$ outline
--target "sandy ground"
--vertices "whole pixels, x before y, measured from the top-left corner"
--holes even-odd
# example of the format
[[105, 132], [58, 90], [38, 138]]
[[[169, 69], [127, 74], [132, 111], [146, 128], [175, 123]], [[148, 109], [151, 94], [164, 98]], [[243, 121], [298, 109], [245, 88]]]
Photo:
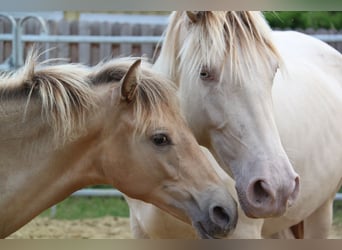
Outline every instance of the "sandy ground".
[[[20, 239], [43, 239], [41, 238], [50, 239], [52, 238], [57, 239], [80, 239], [84, 238], [103, 239], [131, 239], [132, 237], [129, 225], [129, 219], [125, 218], [119, 218], [107, 217], [96, 219], [72, 220], [74, 221], [62, 220], [58, 220], [38, 217], [7, 238]], [[342, 225], [338, 226], [334, 224], [331, 234], [329, 238], [342, 239]]]
[[342, 239], [342, 225], [336, 226], [338, 225], [334, 225], [331, 231], [330, 238], [335, 239]]
[[130, 231], [129, 220], [128, 218], [122, 218], [106, 217], [95, 219], [71, 220], [57, 220], [44, 217], [37, 217], [29, 223], [8, 237], [8, 238], [19, 239], [80, 239], [84, 238], [93, 239], [128, 239], [132, 238]]

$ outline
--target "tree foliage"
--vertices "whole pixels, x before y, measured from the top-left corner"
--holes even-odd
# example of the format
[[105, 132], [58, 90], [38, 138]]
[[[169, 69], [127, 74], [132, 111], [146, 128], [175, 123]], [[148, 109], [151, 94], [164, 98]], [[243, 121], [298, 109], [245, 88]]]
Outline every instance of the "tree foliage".
[[299, 28], [304, 29], [310, 28], [317, 29], [321, 28], [330, 29], [334, 29], [338, 30], [342, 29], [342, 12], [338, 11], [316, 11], [312, 12], [304, 11], [277, 11], [273, 12], [267, 11], [263, 13], [272, 28], [288, 29], [286, 28], [293, 29]]

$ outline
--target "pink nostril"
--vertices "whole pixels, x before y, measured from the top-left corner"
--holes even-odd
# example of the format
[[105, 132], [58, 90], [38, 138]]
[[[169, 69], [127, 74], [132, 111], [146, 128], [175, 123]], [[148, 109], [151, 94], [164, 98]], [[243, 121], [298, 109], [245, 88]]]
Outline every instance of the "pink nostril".
[[299, 193], [300, 179], [298, 175], [295, 179], [295, 185], [293, 191], [290, 195], [288, 201], [288, 206], [291, 207], [295, 201], [298, 196]]
[[282, 215], [286, 210], [290, 206], [294, 203], [298, 195], [299, 191], [299, 186], [300, 181], [298, 176], [294, 176], [291, 183], [291, 181], [285, 182], [280, 185], [276, 185], [271, 180], [267, 180], [263, 178], [254, 179], [248, 186], [246, 192], [246, 197], [239, 196], [240, 203], [244, 211], [248, 217], [259, 218], [274, 217]]

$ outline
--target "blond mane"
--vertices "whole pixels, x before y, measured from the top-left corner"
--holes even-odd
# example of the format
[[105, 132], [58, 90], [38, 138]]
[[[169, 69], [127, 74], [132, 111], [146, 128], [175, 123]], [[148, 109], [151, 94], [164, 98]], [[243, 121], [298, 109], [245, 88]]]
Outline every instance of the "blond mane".
[[[91, 68], [78, 64], [46, 65], [43, 63], [38, 63], [38, 55], [36, 50], [32, 50], [29, 54], [24, 66], [20, 69], [16, 71], [8, 73], [3, 73], [0, 78], [0, 93], [1, 101], [6, 101], [6, 99], [17, 97], [22, 99], [26, 104], [26, 109], [30, 109], [30, 104], [33, 99], [41, 101], [42, 115], [43, 117], [53, 129], [55, 137], [64, 140], [62, 141], [70, 140], [80, 135], [86, 125], [85, 123], [87, 116], [97, 108], [99, 94], [95, 90], [96, 86], [102, 84], [119, 84], [121, 79], [125, 74], [136, 58], [124, 58], [114, 59]], [[136, 128], [140, 134], [144, 133], [149, 126], [154, 126], [167, 116], [177, 120], [180, 116], [175, 84], [151, 69], [151, 65], [145, 62], [141, 67], [138, 77], [138, 83], [137, 94], [133, 106]]]
[[202, 66], [210, 67], [215, 65], [219, 65], [219, 70], [223, 68], [224, 63], [228, 62], [230, 66], [230, 75], [234, 81], [246, 81], [253, 77], [252, 70], [257, 67], [261, 70], [271, 67], [272, 60], [281, 64], [281, 59], [272, 41], [270, 28], [266, 22], [261, 12], [249, 11], [207, 11], [201, 13], [201, 19], [196, 23], [192, 23], [185, 12], [173, 12], [170, 17], [170, 22], [167, 28], [163, 45], [160, 55], [160, 59], [156, 61], [155, 68], [160, 71], [165, 73], [178, 82], [177, 76], [180, 74], [179, 69], [183, 69], [187, 75], [197, 76]]
[[95, 96], [88, 79], [89, 69], [84, 66], [77, 64], [66, 64], [50, 66], [43, 63], [38, 63], [38, 51], [33, 48], [28, 55], [24, 66], [20, 69], [16, 71], [8, 73], [2, 73], [0, 81], [0, 89], [1, 101], [17, 96], [26, 102], [25, 115], [30, 106], [31, 99], [39, 99], [41, 103], [43, 117], [52, 128], [56, 137], [66, 140], [77, 136], [84, 125], [86, 114], [95, 108]]
[[[138, 83], [136, 97], [133, 103], [133, 114], [138, 135], [145, 133], [148, 127], [156, 127], [158, 123], [168, 117], [172, 117], [172, 119], [182, 119], [179, 113], [180, 111], [179, 104], [176, 93], [176, 85], [172, 82], [151, 68], [152, 65], [143, 60], [138, 77]], [[121, 58], [119, 59], [114, 59], [104, 63], [97, 65], [94, 71], [91, 75], [92, 82], [96, 85], [106, 83], [114, 83], [118, 84], [135, 60], [137, 58]]]

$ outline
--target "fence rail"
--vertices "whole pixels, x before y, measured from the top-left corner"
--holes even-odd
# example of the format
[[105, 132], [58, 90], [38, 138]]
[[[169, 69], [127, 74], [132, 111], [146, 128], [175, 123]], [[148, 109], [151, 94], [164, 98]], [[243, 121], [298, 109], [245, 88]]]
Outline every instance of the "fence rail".
[[161, 22], [153, 24], [151, 22], [145, 23], [133, 23], [110, 21], [92, 22], [81, 20], [82, 21], [53, 20], [43, 21], [38, 16], [23, 17], [15, 19], [5, 14], [0, 14], [0, 64], [6, 64], [7, 68], [21, 66], [24, 60], [23, 58], [30, 46], [34, 43], [43, 44], [43, 48], [49, 51], [47, 58], [68, 58], [72, 62], [79, 62], [90, 65], [94, 65], [105, 58], [121, 56], [139, 56], [143, 55], [149, 58], [152, 57], [158, 43], [165, 28], [165, 22]]
[[84, 197], [92, 196], [109, 197], [122, 197], [123, 195], [121, 192], [115, 189], [98, 189], [90, 188], [86, 188], [77, 191], [71, 194], [71, 196]]
[[[157, 43], [163, 40], [162, 39], [161, 36], [114, 36], [94, 35], [90, 35], [86, 36], [82, 35], [22, 35], [22, 42], [43, 42], [50, 43], [55, 42], [60, 43], [58, 42], [69, 43], [111, 43], [115, 44], [128, 43], [134, 43], [138, 44], [143, 43]], [[332, 42], [337, 43], [342, 42], [342, 34], [312, 34], [311, 36], [326, 42]], [[13, 41], [13, 34], [0, 34], [0, 41]]]
[[[70, 196], [92, 196], [111, 197], [122, 197], [123, 195], [121, 192], [115, 189], [94, 189], [88, 188], [86, 189], [82, 189], [75, 192]], [[342, 200], [342, 193], [337, 193], [335, 197], [335, 200]]]
[[[161, 36], [166, 27], [166, 21], [155, 19], [155, 24], [151, 21], [144, 23], [143, 19], [136, 19], [137, 23], [131, 22], [127, 22], [127, 18], [122, 20], [109, 19], [106, 21], [91, 21], [87, 20], [69, 21], [63, 19], [59, 20], [44, 20], [38, 16], [34, 16], [15, 18], [0, 13], [0, 64], [7, 64], [8, 67], [12, 66], [19, 67], [23, 62], [25, 53], [33, 43], [43, 44], [44, 49], [54, 48], [47, 53], [46, 58], [68, 58], [72, 62], [80, 62], [90, 65], [94, 65], [105, 58], [120, 56], [139, 56], [144, 55], [149, 58], [152, 57], [158, 43], [161, 42]], [[309, 34], [327, 42], [338, 50], [342, 52], [342, 30], [338, 31], [334, 30], [316, 30], [308, 29], [299, 31]]]
[[338, 43], [342, 42], [342, 34], [313, 34], [310, 36], [316, 37], [316, 38], [321, 40], [325, 42], [332, 43], [332, 42], [334, 43]]

